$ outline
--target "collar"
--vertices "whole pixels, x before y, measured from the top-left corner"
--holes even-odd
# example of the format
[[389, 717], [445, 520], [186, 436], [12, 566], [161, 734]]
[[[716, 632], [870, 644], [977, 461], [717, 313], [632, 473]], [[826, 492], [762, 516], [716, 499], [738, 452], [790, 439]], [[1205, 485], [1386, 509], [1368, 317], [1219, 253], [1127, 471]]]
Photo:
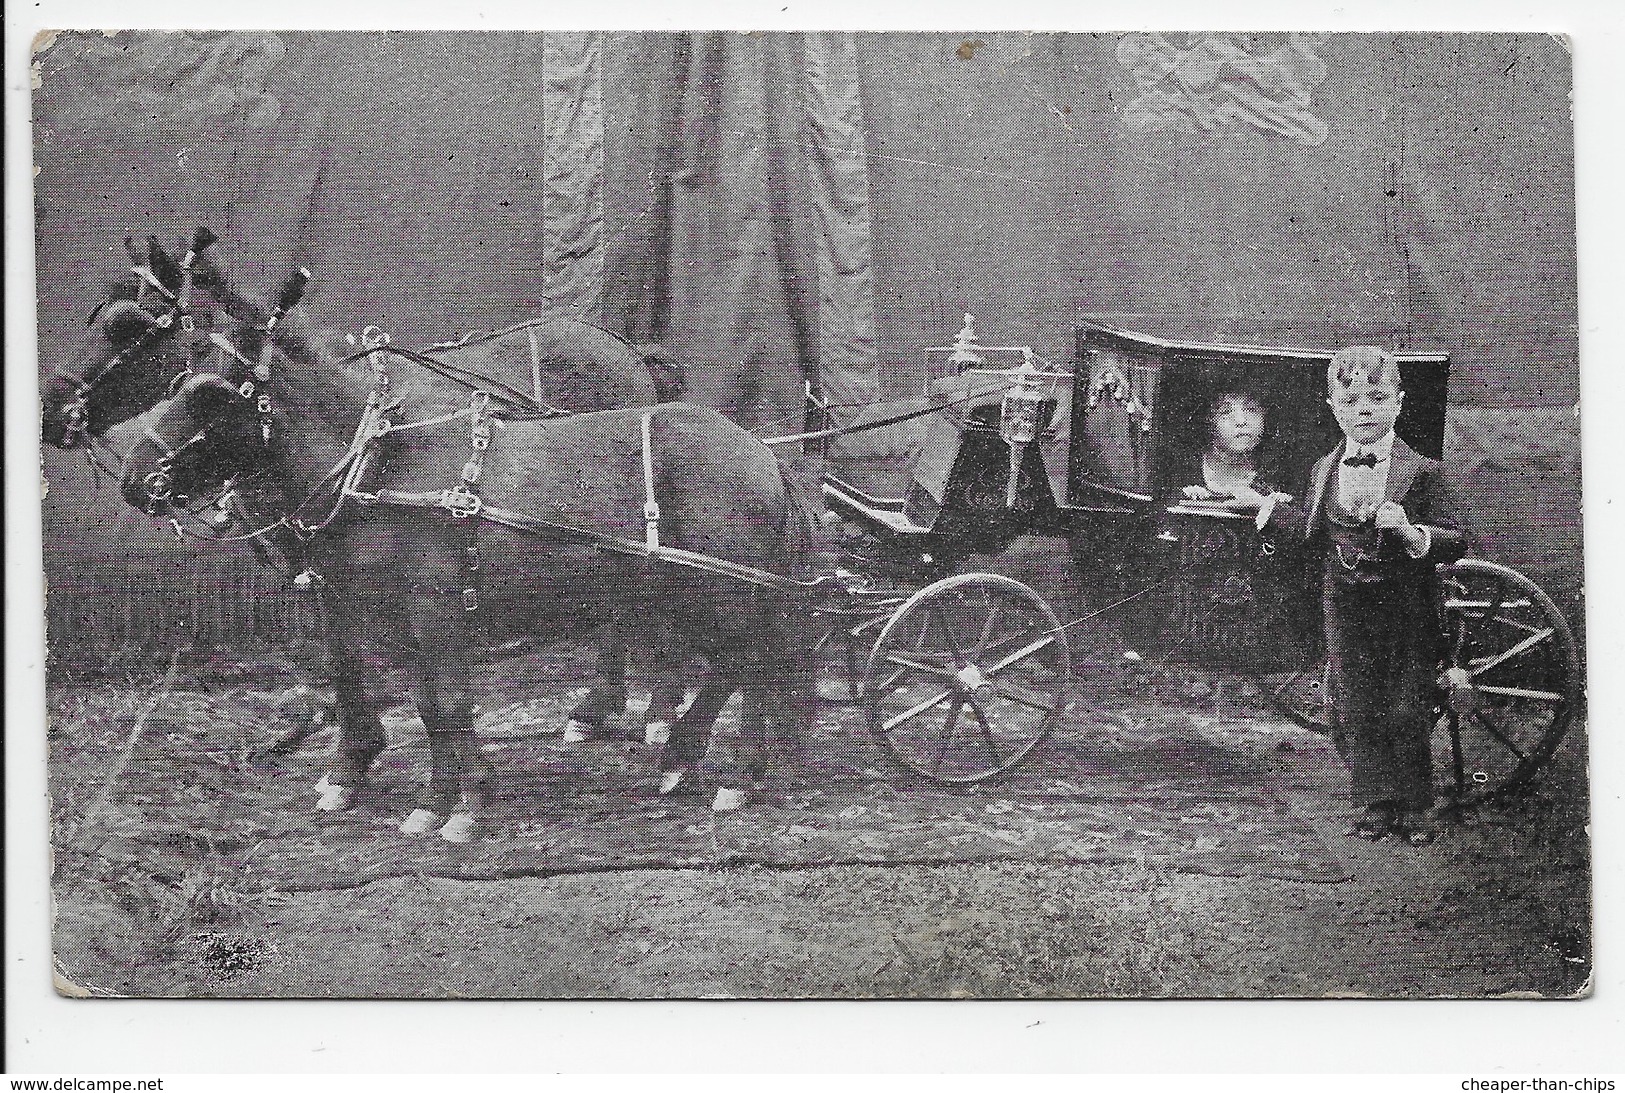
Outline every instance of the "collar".
[[1361, 445], [1351, 441], [1347, 441], [1345, 456], [1350, 458], [1373, 454], [1379, 462], [1390, 459], [1396, 438], [1395, 433], [1391, 430], [1383, 437], [1370, 445]]

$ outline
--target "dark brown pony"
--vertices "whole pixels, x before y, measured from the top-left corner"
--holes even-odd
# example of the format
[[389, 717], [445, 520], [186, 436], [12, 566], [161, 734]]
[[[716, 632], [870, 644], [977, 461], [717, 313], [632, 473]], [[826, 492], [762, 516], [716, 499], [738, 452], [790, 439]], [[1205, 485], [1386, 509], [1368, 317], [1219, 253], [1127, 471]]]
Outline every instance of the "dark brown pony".
[[[744, 694], [752, 776], [767, 770], [769, 743], [799, 740], [811, 716], [815, 684], [805, 625], [798, 625], [795, 593], [780, 582], [752, 582], [608, 550], [605, 543], [643, 542], [648, 490], [658, 499], [662, 543], [761, 570], [788, 573], [805, 557], [811, 525], [770, 448], [715, 411], [679, 404], [542, 419], [497, 416], [485, 422], [490, 438], [475, 480], [485, 509], [467, 518], [425, 499], [466, 480], [472, 445], [467, 392], [407, 391], [394, 429], [378, 443], [388, 458], [361, 490], [382, 500], [339, 506], [332, 470], [345, 466], [374, 380], [364, 369], [328, 362], [293, 367], [239, 388], [214, 375], [189, 379], [126, 459], [122, 488], [131, 504], [160, 513], [176, 493], [196, 495], [230, 476], [257, 473], [311, 523], [308, 545], [340, 608], [333, 613], [335, 643], [353, 662], [370, 633], [400, 634], [416, 651], [382, 654], [410, 668], [415, 698], [428, 731], [433, 775], [425, 796], [402, 830], [418, 834], [443, 820], [442, 836], [454, 842], [469, 838], [483, 811], [486, 764], [472, 732], [470, 668], [479, 652], [522, 632], [559, 633], [619, 612], [664, 619], [709, 662], [697, 696], [675, 726], [661, 761], [668, 789], [699, 763], [716, 716], [736, 689]], [[339, 676], [347, 732], [341, 776], [358, 779], [385, 744], [377, 705], [357, 673]], [[488, 514], [529, 513], [541, 529], [517, 530]]]
[[[293, 277], [274, 301], [254, 298], [208, 255], [214, 234], [200, 227], [176, 260], [151, 236], [142, 247], [127, 238], [132, 274], [111, 284], [67, 361], [52, 366], [42, 377], [42, 438], [58, 448], [91, 443], [110, 428], [152, 408], [192, 372], [212, 369], [241, 377], [260, 357], [264, 331], [269, 327], [275, 348], [298, 363], [319, 364], [334, 361], [345, 343], [316, 327], [296, 308], [304, 283]], [[429, 356], [494, 388], [507, 388], [513, 398], [578, 411], [650, 404], [676, 397], [684, 382], [683, 370], [652, 347], [642, 352], [607, 332], [574, 320], [546, 316], [502, 331], [427, 350]], [[604, 633], [600, 682], [571, 713], [569, 730], [580, 734], [608, 721], [625, 706], [626, 636], [613, 620]], [[252, 543], [266, 563], [276, 553], [295, 572], [305, 568], [302, 545], [283, 529], [274, 529]], [[647, 722], [654, 731], [674, 719], [683, 691], [679, 684], [664, 682], [655, 684]], [[270, 525], [273, 505], [247, 487], [234, 491], [243, 527]], [[211, 341], [199, 318], [221, 307], [246, 327], [232, 332], [241, 345]], [[330, 778], [325, 780], [321, 808], [346, 808], [351, 794]], [[314, 730], [308, 725], [297, 727], [272, 745], [272, 751], [290, 751]], [[467, 390], [446, 375], [423, 372], [417, 382], [450, 390]], [[340, 673], [346, 668], [330, 649], [328, 658]], [[208, 306], [193, 300], [196, 289]]]

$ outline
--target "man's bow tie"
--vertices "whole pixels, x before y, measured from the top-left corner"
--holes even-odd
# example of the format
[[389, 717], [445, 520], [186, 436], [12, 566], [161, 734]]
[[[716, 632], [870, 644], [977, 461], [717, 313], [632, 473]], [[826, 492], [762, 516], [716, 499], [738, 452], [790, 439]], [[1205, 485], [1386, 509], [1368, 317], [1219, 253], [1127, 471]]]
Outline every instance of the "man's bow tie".
[[1347, 457], [1341, 462], [1346, 466], [1361, 466], [1374, 468], [1380, 461], [1373, 452], [1368, 452], [1362, 455]]

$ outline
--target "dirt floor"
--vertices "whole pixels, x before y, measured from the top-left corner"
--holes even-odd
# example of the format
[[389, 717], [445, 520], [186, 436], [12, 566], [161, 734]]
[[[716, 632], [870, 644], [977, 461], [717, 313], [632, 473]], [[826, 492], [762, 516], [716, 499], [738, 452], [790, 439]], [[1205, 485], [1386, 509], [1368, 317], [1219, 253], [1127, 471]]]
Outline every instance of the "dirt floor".
[[[1151, 682], [1144, 668], [1096, 689], [1065, 734], [1105, 708], [1144, 731], [1193, 740], [1258, 774], [1341, 862], [1349, 879], [1331, 883], [1185, 871], [1155, 857], [1099, 862], [1032, 860], [774, 866], [728, 864], [462, 881], [413, 873], [324, 891], [241, 890], [219, 869], [164, 876], [66, 851], [87, 843], [73, 821], [99, 786], [96, 777], [69, 788], [53, 769], [53, 810], [57, 819], [56, 953], [64, 993], [185, 997], [894, 997], [1569, 997], [1586, 992], [1590, 973], [1590, 882], [1584, 730], [1579, 724], [1530, 792], [1453, 820], [1436, 843], [1422, 847], [1347, 838], [1346, 776], [1329, 742], [1266, 711], [1256, 692], [1223, 678], [1165, 666]], [[53, 757], [71, 743], [109, 765], [155, 682], [149, 677], [60, 683], [53, 692]], [[281, 709], [243, 710], [260, 735], [277, 730]], [[589, 745], [580, 762], [590, 771], [597, 760]]]

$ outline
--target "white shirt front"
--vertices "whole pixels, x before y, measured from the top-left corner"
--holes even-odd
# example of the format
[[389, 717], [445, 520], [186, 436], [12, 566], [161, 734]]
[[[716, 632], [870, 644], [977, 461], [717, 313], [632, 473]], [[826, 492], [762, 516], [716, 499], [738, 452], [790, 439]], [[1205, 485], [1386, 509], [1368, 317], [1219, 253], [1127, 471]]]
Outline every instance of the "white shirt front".
[[[1361, 445], [1350, 441], [1337, 468], [1337, 486], [1340, 503], [1346, 511], [1368, 519], [1387, 498], [1387, 488], [1395, 434], [1391, 431], [1370, 445]], [[1405, 552], [1415, 558], [1425, 557], [1431, 549], [1431, 529], [1421, 525], [1422, 539], [1420, 550], [1406, 544]], [[1374, 465], [1351, 465], [1347, 460], [1368, 457], [1374, 458]]]
[[[1345, 510], [1354, 514], [1367, 516], [1386, 499], [1387, 485], [1395, 434], [1391, 431], [1370, 445], [1360, 445], [1350, 441], [1337, 468], [1337, 485], [1339, 501]], [[1346, 460], [1367, 457], [1372, 456], [1376, 461], [1373, 466], [1351, 465]]]

